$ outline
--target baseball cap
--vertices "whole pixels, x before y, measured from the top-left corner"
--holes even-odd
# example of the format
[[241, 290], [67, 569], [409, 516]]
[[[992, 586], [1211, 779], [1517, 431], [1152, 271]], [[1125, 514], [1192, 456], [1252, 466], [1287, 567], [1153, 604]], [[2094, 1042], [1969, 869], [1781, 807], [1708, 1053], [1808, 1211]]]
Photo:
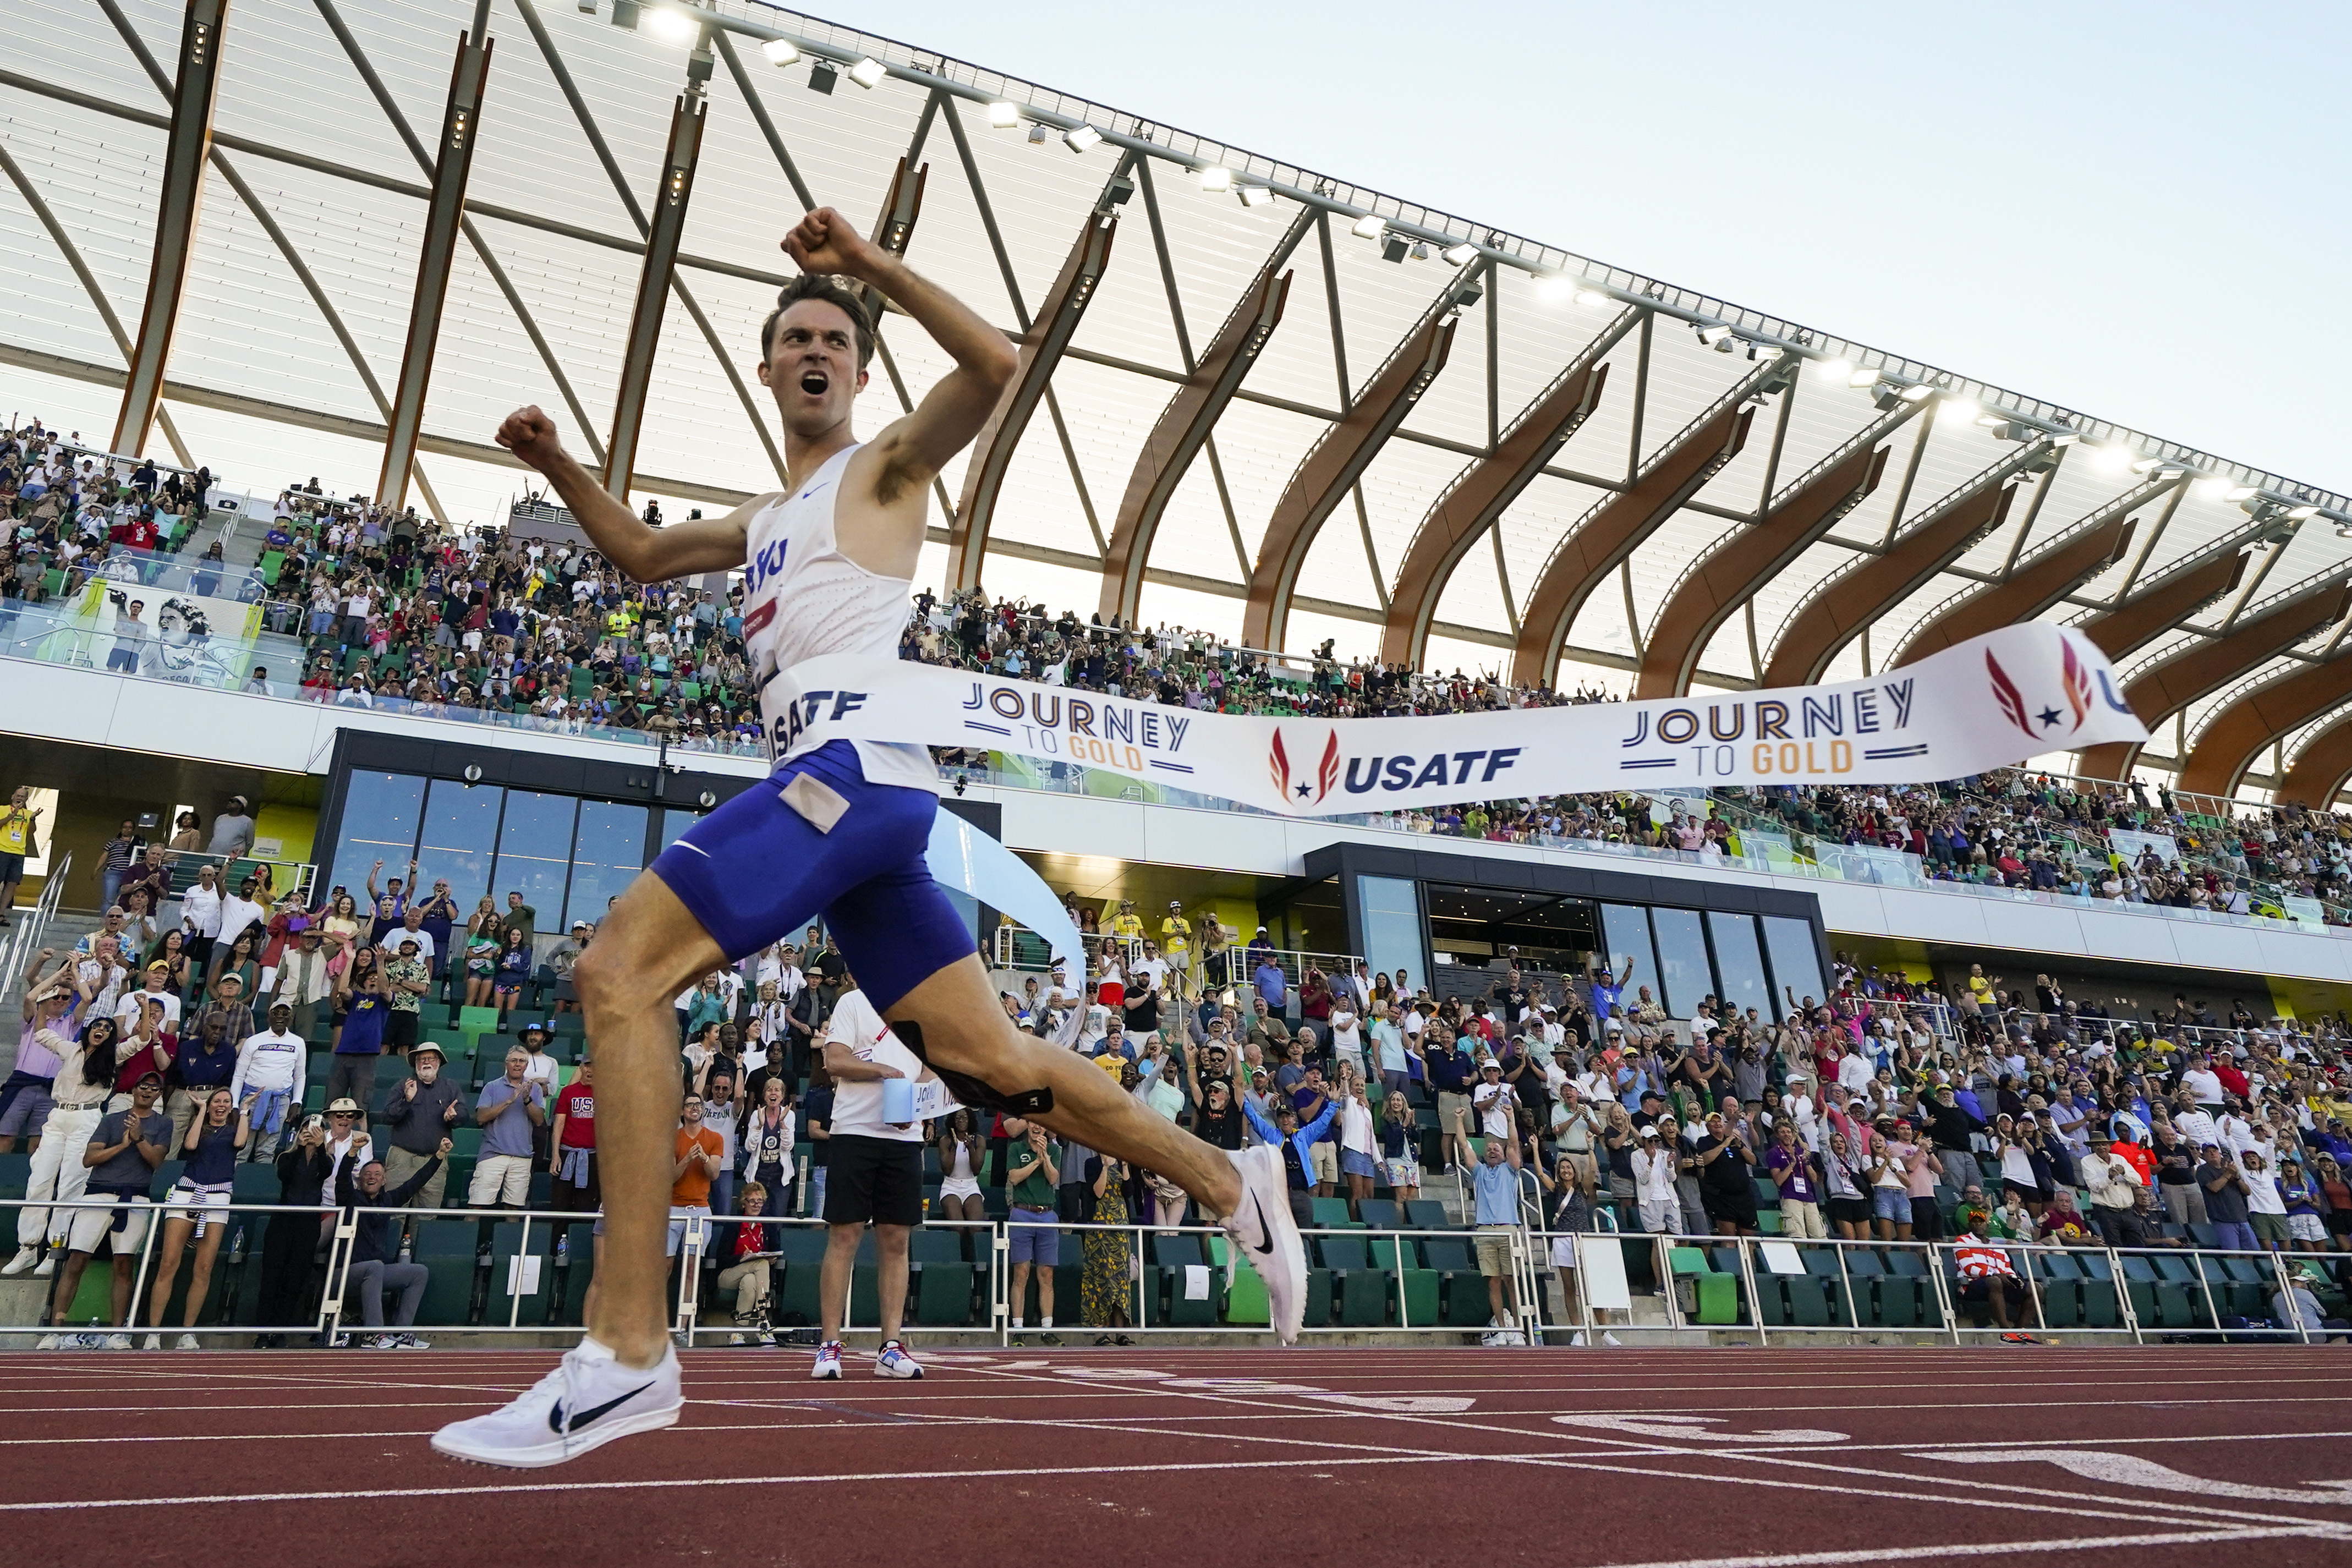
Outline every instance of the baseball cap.
[[1658, 1139], [1661, 1135], [1654, 1125], [1647, 1125], [1640, 1129], [1640, 1137], [1647, 1139]]

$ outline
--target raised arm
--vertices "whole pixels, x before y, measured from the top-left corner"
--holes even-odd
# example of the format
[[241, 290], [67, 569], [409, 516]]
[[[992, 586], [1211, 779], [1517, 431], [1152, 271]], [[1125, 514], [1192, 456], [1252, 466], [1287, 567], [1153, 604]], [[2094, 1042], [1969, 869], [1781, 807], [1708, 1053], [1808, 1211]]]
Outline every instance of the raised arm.
[[562, 448], [553, 420], [535, 405], [510, 413], [495, 435], [498, 442], [548, 479], [597, 550], [633, 580], [648, 583], [728, 570], [744, 563], [748, 518], [774, 496], [759, 495], [718, 519], [692, 520], [656, 530], [637, 517]]

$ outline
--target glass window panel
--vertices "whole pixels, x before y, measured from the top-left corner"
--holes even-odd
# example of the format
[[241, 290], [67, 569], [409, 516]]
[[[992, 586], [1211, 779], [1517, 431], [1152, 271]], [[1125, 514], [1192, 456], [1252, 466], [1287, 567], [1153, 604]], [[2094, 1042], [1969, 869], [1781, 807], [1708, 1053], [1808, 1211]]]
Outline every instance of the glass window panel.
[[677, 809], [670, 809], [664, 812], [662, 827], [661, 848], [666, 849], [701, 819], [703, 813]]
[[471, 917], [479, 900], [488, 894], [503, 789], [487, 786], [468, 786], [458, 781], [436, 779], [428, 789], [418, 851], [419, 879], [429, 886], [436, 879], [446, 879], [461, 917]]
[[1654, 908], [1650, 910], [1664, 987], [1663, 1003], [1669, 1016], [1687, 1019], [1695, 1015], [1696, 1006], [1712, 991], [1711, 971], [1699, 911], [1683, 909]]
[[1793, 917], [1766, 916], [1761, 918], [1765, 943], [1770, 964], [1776, 1005], [1784, 1016], [1788, 1011], [1787, 992], [1793, 991], [1801, 1002], [1809, 997], [1818, 1004], [1828, 997], [1819, 962], [1819, 949], [1811, 923]]
[[1390, 973], [1403, 970], [1412, 986], [1426, 983], [1423, 928], [1417, 886], [1412, 879], [1360, 876], [1358, 889], [1364, 928], [1366, 957], [1375, 971]]
[[609, 900], [618, 896], [642, 869], [649, 808], [640, 805], [584, 800], [580, 805], [569, 900], [562, 917], [567, 930], [571, 921], [582, 919], [596, 924], [604, 920]]
[[533, 911], [540, 948], [546, 949], [557, 939], [572, 850], [574, 817], [578, 803], [574, 797], [509, 790], [507, 794], [499, 842], [499, 850], [491, 888], [500, 912], [509, 909], [507, 894], [518, 890]]
[[1764, 965], [1754, 916], [1709, 910], [1706, 920], [1712, 942], [1717, 976], [1717, 994], [1725, 1005], [1727, 1019], [1735, 1013], [1753, 1006], [1764, 1019], [1776, 1017], [1771, 1005], [1771, 990]]
[[372, 772], [354, 772], [348, 777], [337, 845], [325, 887], [346, 886], [359, 904], [366, 903], [365, 883], [375, 862], [380, 859], [387, 864], [387, 875], [404, 877], [407, 862], [415, 853], [421, 808], [426, 782], [417, 776]]
[[1646, 909], [1639, 906], [1606, 904], [1601, 906], [1602, 939], [1607, 948], [1607, 963], [1612, 985], [1617, 976], [1624, 974], [1626, 963], [1631, 960], [1634, 968], [1626, 983], [1623, 999], [1628, 1014], [1644, 988], [1654, 999], [1658, 995], [1658, 973]]

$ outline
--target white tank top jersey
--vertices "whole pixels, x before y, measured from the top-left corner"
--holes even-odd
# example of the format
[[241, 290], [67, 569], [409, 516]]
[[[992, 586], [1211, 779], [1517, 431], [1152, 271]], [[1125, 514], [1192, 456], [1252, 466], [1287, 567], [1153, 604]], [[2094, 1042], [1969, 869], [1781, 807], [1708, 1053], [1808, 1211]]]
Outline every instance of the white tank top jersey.
[[[822, 744], [805, 733], [779, 752], [777, 740], [788, 731], [772, 696], [775, 674], [818, 656], [846, 654], [897, 659], [900, 635], [910, 613], [911, 580], [877, 575], [841, 553], [834, 529], [835, 506], [844, 472], [856, 444], [834, 455], [808, 479], [753, 514], [747, 526], [743, 634], [761, 690], [761, 718], [772, 757], [780, 763]], [[852, 740], [867, 782], [938, 792], [938, 773], [925, 747]]]

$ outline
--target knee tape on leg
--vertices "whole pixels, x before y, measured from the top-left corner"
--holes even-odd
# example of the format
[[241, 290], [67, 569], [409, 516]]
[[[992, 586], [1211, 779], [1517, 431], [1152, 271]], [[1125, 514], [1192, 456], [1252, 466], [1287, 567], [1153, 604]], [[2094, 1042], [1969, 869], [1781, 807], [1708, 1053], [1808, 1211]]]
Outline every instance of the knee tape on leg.
[[919, 1026], [908, 1021], [890, 1023], [889, 1027], [904, 1045], [938, 1075], [961, 1104], [1022, 1117], [1050, 1112], [1054, 1107], [1053, 1091], [1047, 1087], [1013, 1093], [1002, 1093], [975, 1078], [938, 1066], [927, 1055]]

